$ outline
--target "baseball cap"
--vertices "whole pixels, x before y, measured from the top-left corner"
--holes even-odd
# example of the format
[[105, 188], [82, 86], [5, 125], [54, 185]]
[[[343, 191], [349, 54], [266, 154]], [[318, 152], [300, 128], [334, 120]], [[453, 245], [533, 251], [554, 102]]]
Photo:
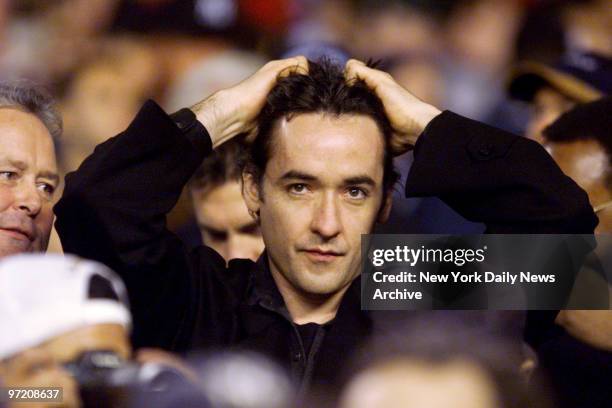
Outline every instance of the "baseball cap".
[[511, 97], [528, 102], [532, 101], [537, 91], [544, 86], [549, 86], [580, 103], [590, 102], [608, 94], [612, 93], [612, 59], [593, 53], [585, 53], [573, 52], [566, 55], [554, 65], [549, 65], [537, 62], [527, 61], [516, 66], [510, 76], [508, 90]]
[[595, 101], [584, 104], [580, 104], [569, 111], [563, 114], [551, 124], [542, 131], [549, 141], [558, 141], [584, 139], [594, 139], [600, 141], [612, 154], [612, 140], [610, 133], [610, 129], [612, 129], [612, 96], [599, 99]]
[[102, 264], [72, 256], [56, 254], [28, 254], [6, 258], [0, 262], [0, 333], [0, 360], [40, 344], [64, 333], [86, 326], [109, 323], [119, 324], [130, 330], [131, 320], [126, 289], [119, 277], [113, 272]]

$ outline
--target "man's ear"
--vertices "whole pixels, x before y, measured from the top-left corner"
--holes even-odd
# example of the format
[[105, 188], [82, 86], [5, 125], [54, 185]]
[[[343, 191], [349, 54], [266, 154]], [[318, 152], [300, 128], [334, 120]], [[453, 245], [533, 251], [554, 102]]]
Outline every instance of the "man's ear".
[[241, 190], [243, 198], [247, 206], [247, 208], [250, 214], [258, 214], [261, 205], [262, 199], [260, 195], [260, 190], [259, 181], [255, 174], [247, 169], [243, 169], [241, 176]]
[[386, 223], [389, 217], [392, 206], [393, 199], [392, 198], [393, 195], [391, 190], [384, 194], [385, 195], [377, 217], [377, 222], [383, 224], [381, 223]]

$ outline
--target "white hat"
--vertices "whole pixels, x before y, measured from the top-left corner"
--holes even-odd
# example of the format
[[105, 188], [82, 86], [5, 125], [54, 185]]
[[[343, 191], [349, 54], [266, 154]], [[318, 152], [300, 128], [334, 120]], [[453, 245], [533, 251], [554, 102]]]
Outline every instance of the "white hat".
[[28, 348], [38, 345], [59, 335], [85, 326], [108, 323], [120, 324], [129, 330], [131, 322], [126, 289], [119, 277], [104, 265], [75, 257], [56, 254], [42, 255], [28, 254], [6, 258], [0, 262], [0, 360], [4, 359]]

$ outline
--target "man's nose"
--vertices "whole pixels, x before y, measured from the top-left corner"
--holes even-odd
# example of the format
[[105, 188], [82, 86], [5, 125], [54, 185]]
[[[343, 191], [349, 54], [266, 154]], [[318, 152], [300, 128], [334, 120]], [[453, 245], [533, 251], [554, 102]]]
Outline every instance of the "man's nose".
[[33, 217], [39, 214], [42, 206], [42, 199], [38, 190], [35, 185], [23, 182], [16, 186], [14, 206], [17, 210], [25, 212], [28, 216]]
[[227, 262], [232, 259], [239, 258], [248, 258], [248, 255], [245, 253], [243, 244], [241, 246], [241, 241], [237, 235], [237, 234], [230, 233], [227, 240], [226, 251], [227, 256], [226, 257]]
[[341, 232], [342, 226], [337, 199], [334, 194], [331, 192], [324, 195], [316, 205], [312, 217], [311, 226], [311, 230], [326, 239], [330, 239], [336, 236]]

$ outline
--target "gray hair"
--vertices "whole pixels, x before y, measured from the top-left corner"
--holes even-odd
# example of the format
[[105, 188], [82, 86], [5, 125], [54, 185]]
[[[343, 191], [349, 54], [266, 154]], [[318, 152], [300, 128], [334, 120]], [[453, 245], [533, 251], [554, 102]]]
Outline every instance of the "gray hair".
[[39, 118], [46, 127], [54, 140], [57, 141], [61, 135], [63, 127], [61, 116], [56, 108], [54, 99], [45, 89], [28, 81], [13, 81], [9, 82], [0, 82], [0, 108], [7, 107], [11, 107], [19, 109], [32, 114]]

